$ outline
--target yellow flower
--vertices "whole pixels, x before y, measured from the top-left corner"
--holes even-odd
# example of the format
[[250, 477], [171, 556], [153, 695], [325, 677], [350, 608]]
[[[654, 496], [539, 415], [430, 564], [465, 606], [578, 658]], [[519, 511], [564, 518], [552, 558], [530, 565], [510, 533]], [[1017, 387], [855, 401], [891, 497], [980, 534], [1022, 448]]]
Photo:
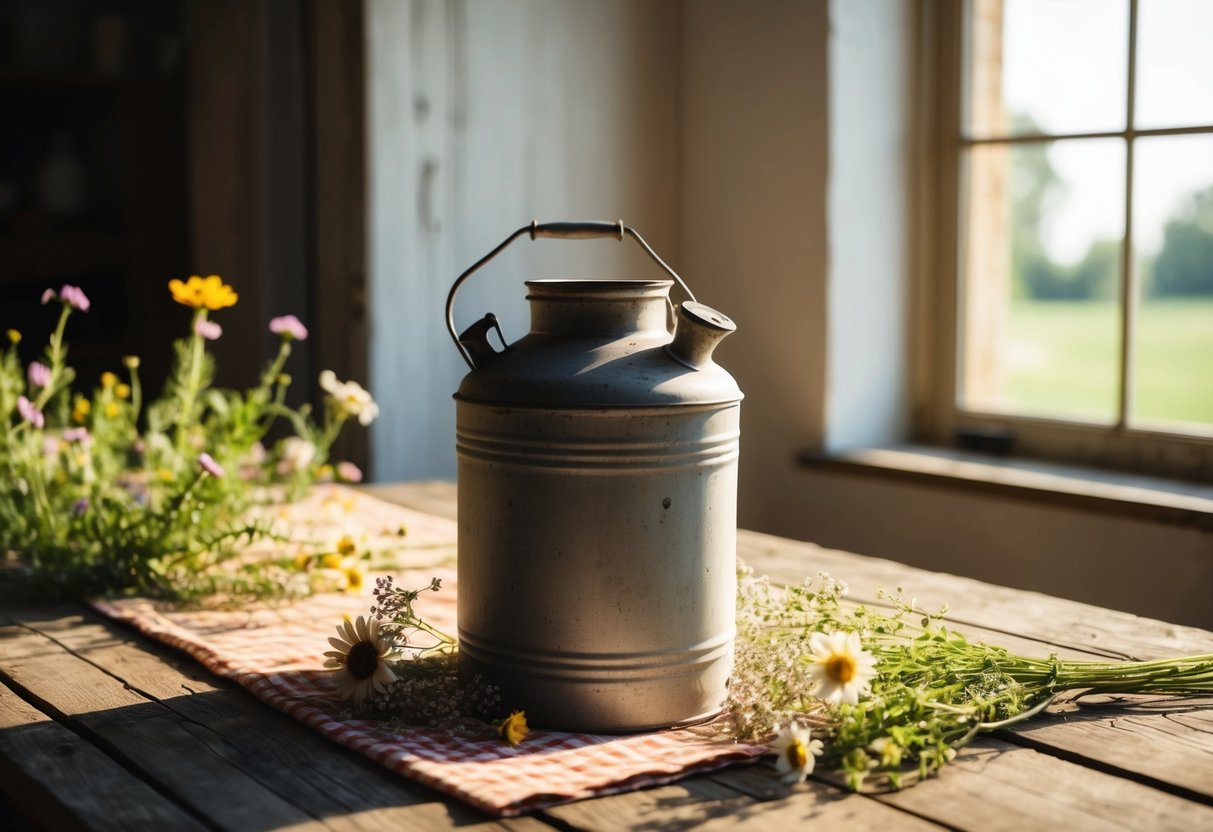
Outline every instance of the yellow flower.
[[129, 369], [137, 369], [140, 365], [140, 358], [136, 355], [127, 355], [123, 357], [123, 364]]
[[116, 402], [109, 402], [105, 408], [105, 413], [108, 418], [116, 418], [120, 412], [120, 408]]
[[781, 776], [781, 780], [786, 783], [803, 782], [814, 769], [816, 757], [823, 753], [824, 746], [821, 740], [811, 739], [810, 730], [798, 724], [793, 723], [780, 730], [773, 749], [777, 753], [776, 768]]
[[175, 302], [194, 308], [205, 308], [213, 311], [235, 305], [239, 295], [216, 274], [204, 278], [194, 275], [185, 282], [177, 279], [170, 280], [168, 286]]
[[106, 371], [101, 374], [100, 381], [103, 388], [108, 389], [115, 386], [118, 381], [117, 375], [112, 372]]
[[165, 482], [171, 482], [175, 477], [174, 473], [170, 469], [164, 468], [160, 468], [157, 472], [158, 478]]
[[294, 565], [297, 570], [302, 571], [306, 570], [311, 560], [311, 556], [305, 552], [299, 552], [294, 559]]
[[11, 343], [14, 345], [18, 344], [21, 340], [22, 336], [18, 330], [11, 328], [7, 330], [7, 336]]
[[343, 700], [352, 701], [355, 707], [361, 707], [371, 695], [385, 693], [389, 685], [397, 679], [388, 662], [392, 655], [391, 642], [382, 636], [377, 619], [358, 616], [354, 622], [346, 620], [337, 626], [338, 637], [331, 637], [327, 640], [334, 649], [326, 652], [325, 668], [336, 671], [337, 692]]
[[335, 553], [324, 554], [321, 560], [321, 567], [328, 569], [341, 569], [343, 565], [342, 555]]
[[115, 395], [121, 399], [126, 399], [130, 396], [131, 390], [130, 386], [124, 383], [118, 383], [115, 388]]
[[75, 421], [79, 423], [83, 423], [89, 414], [91, 409], [91, 405], [88, 399], [81, 397], [77, 397], [74, 404], [72, 416]]
[[348, 556], [353, 555], [356, 551], [356, 545], [353, 540], [349, 535], [343, 535], [337, 542], [336, 546], [337, 552], [343, 556]]
[[365, 584], [365, 574], [358, 562], [354, 561], [345, 564], [342, 568], [346, 578], [346, 583], [345, 590], [348, 592], [357, 592], [361, 590]]
[[511, 715], [502, 721], [498, 727], [499, 736], [512, 746], [518, 746], [530, 732], [526, 720], [524, 711], [514, 711]]

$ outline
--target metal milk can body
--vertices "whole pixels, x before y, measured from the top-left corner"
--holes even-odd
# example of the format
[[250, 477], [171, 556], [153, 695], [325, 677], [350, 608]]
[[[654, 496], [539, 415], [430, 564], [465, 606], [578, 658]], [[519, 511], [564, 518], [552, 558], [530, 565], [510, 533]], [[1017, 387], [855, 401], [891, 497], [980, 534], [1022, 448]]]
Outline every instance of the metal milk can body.
[[524, 709], [533, 725], [587, 731], [635, 731], [698, 721], [720, 711], [731, 666], [735, 616], [736, 503], [740, 392], [731, 376], [710, 359], [715, 343], [734, 328], [731, 321], [702, 304], [684, 303], [678, 311], [674, 338], [668, 330], [670, 280], [602, 281], [528, 281], [532, 331], [500, 353], [465, 343], [479, 358], [455, 395], [459, 499], [459, 643], [461, 676], [500, 685], [502, 708]]

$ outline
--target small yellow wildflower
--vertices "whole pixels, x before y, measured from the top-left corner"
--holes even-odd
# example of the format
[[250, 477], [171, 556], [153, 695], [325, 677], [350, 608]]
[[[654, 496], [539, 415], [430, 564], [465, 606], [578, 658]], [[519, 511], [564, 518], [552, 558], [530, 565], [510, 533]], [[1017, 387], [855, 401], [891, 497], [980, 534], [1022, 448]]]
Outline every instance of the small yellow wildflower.
[[213, 311], [235, 305], [239, 295], [216, 274], [204, 278], [194, 275], [185, 282], [177, 279], [170, 280], [168, 285], [174, 301], [196, 309], [203, 308]]
[[136, 355], [128, 355], [123, 357], [123, 364], [129, 369], [137, 369], [140, 365], [140, 358]]
[[311, 561], [311, 556], [305, 552], [299, 552], [294, 559], [294, 565], [297, 570], [302, 571], [306, 570]]
[[131, 391], [130, 386], [124, 383], [118, 383], [115, 388], [115, 394], [118, 398], [123, 399], [129, 398]]
[[11, 344], [16, 345], [21, 341], [22, 335], [18, 330], [11, 328], [7, 330], [7, 336]]
[[365, 584], [365, 573], [357, 561], [347, 562], [343, 567], [346, 580], [345, 590], [348, 592], [357, 592], [361, 590]]
[[105, 415], [109, 418], [113, 419], [119, 415], [120, 411], [119, 405], [115, 402], [110, 401], [105, 408]]
[[75, 421], [82, 424], [88, 416], [91, 410], [91, 404], [88, 399], [81, 397], [77, 397], [74, 403], [72, 416]]
[[343, 535], [338, 541], [336, 545], [337, 552], [343, 556], [348, 557], [356, 552], [356, 545], [352, 538], [348, 535]]
[[512, 746], [518, 746], [525, 738], [529, 734], [530, 730], [527, 724], [524, 711], [514, 711], [511, 715], [502, 721], [498, 726], [498, 733], [501, 738]]
[[343, 565], [343, 560], [341, 555], [336, 553], [329, 553], [322, 556], [321, 561], [321, 567], [328, 569], [341, 569]]
[[113, 372], [107, 371], [101, 374], [100, 381], [103, 388], [108, 389], [113, 387], [117, 384], [118, 380], [117, 376]]
[[174, 473], [169, 469], [165, 468], [161, 468], [156, 471], [158, 477], [161, 481], [168, 482], [172, 481], [175, 477]]

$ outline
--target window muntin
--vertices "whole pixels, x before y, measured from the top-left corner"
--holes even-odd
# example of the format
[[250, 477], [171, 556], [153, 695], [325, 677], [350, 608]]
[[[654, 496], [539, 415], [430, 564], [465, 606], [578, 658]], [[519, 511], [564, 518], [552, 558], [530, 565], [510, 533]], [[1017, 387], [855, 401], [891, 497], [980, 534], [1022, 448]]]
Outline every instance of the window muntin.
[[[963, 36], [956, 163], [958, 205], [955, 381], [951, 388], [954, 413], [940, 425], [952, 431], [967, 425], [1008, 427], [1026, 440], [1024, 449], [1124, 461], [1180, 459], [1184, 474], [1213, 477], [1206, 437], [1213, 434], [1213, 319], [1213, 292], [1160, 296], [1153, 276], [1165, 229], [1184, 219], [1200, 229], [1204, 210], [1213, 213], [1213, 118], [1213, 31], [1213, 4], [1187, 4], [1174, 0], [970, 0], [960, 32]], [[1158, 80], [1179, 72], [1199, 75], [1183, 86]], [[1189, 47], [1190, 30], [1202, 32], [1204, 50]], [[1207, 209], [1193, 203], [1206, 187], [1211, 192]]]

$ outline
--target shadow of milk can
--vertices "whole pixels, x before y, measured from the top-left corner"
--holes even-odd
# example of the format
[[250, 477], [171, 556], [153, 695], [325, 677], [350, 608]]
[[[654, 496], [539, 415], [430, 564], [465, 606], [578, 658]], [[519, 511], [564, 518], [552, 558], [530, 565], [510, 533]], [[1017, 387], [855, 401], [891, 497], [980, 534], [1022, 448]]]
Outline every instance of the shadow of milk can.
[[[525, 710], [532, 725], [582, 731], [629, 732], [693, 723], [718, 714], [726, 695], [735, 626], [736, 493], [741, 390], [731, 376], [711, 360], [714, 347], [736, 327], [727, 317], [695, 300], [683, 282], [635, 231], [621, 222], [537, 223], [522, 227], [459, 277], [448, 295], [446, 324], [470, 369], [455, 395], [458, 466], [458, 623], [460, 675], [500, 686], [502, 708]], [[488, 340], [498, 323], [491, 313], [457, 335], [452, 308], [462, 283], [522, 234], [569, 239], [631, 236], [672, 279], [648, 280], [535, 280], [526, 282], [531, 318], [530, 333], [499, 351]], [[674, 308], [668, 296], [675, 282], [693, 299]]]

